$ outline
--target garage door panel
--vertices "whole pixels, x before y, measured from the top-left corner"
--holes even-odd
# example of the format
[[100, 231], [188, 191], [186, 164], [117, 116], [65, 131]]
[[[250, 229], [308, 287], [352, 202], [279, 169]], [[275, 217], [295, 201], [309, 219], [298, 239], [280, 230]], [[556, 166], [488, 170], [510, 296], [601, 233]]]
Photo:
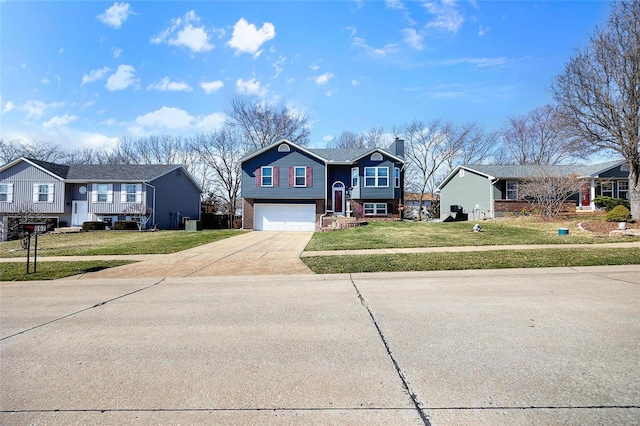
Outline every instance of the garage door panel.
[[315, 231], [315, 205], [303, 204], [256, 204], [254, 207], [254, 230], [275, 231]]

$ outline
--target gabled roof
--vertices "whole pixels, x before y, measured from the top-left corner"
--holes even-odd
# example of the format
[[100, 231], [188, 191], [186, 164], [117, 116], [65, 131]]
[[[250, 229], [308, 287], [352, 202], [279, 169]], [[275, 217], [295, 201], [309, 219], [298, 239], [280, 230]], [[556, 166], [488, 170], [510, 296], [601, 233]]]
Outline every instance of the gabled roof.
[[[498, 179], [525, 179], [536, 175], [540, 169], [540, 165], [512, 165], [490, 164], [475, 164], [471, 165], [459, 165], [454, 168], [437, 188], [438, 192], [445, 184], [462, 169], [477, 173], [486, 177], [491, 180]], [[619, 166], [626, 162], [623, 160], [614, 160], [608, 162], [598, 163], [590, 165], [575, 164], [569, 165], [557, 165], [541, 166], [558, 177], [576, 175], [579, 177], [596, 177], [606, 171]]]
[[67, 180], [84, 181], [90, 180], [93, 181], [137, 181], [148, 182], [153, 180], [181, 167], [180, 165], [135, 165], [129, 164], [125, 165], [111, 164], [79, 164], [77, 165], [70, 165]]
[[64, 165], [20, 157], [19, 159], [0, 167], [0, 171], [8, 169], [21, 162], [26, 162], [48, 173], [61, 180], [68, 182], [85, 182], [89, 181], [98, 182], [141, 182], [145, 183], [150, 182], [178, 169], [182, 169], [186, 176], [191, 180], [195, 187], [201, 190], [200, 186], [186, 170], [180, 165], [169, 165], [155, 164], [151, 165], [137, 164], [80, 164]]
[[47, 173], [60, 180], [64, 180], [68, 172], [68, 166], [33, 159], [29, 159], [24, 157], [21, 157], [0, 167], [0, 172], [8, 169], [22, 162], [25, 162]]
[[375, 152], [379, 152], [384, 155], [390, 157], [396, 161], [405, 163], [403, 159], [385, 149], [377, 148], [372, 149], [368, 148], [361, 149], [361, 148], [330, 149], [316, 148], [305, 148], [283, 139], [275, 143], [250, 153], [240, 159], [240, 162], [244, 162], [274, 148], [280, 144], [285, 143], [326, 163], [341, 163], [350, 164], [366, 156]]

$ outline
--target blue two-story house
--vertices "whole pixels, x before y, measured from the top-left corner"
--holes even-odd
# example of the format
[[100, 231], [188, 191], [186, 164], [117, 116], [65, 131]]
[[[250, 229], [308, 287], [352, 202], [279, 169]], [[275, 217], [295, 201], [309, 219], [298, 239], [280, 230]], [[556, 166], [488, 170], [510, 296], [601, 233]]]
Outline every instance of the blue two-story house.
[[241, 159], [242, 179], [241, 193], [243, 198], [243, 229], [282, 231], [311, 231], [320, 230], [324, 216], [339, 216], [363, 218], [390, 218], [399, 217], [399, 207], [403, 199], [404, 173], [404, 140], [396, 139], [388, 149], [312, 149], [299, 146], [287, 140], [283, 140], [249, 154]]

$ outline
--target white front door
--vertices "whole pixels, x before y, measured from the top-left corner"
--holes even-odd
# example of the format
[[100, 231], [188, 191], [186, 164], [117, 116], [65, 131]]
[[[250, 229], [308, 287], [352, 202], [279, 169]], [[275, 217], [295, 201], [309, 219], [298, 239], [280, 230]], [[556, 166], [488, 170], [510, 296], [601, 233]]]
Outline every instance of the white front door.
[[88, 221], [89, 217], [88, 210], [88, 201], [72, 201], [72, 221], [71, 226], [82, 226], [83, 222]]

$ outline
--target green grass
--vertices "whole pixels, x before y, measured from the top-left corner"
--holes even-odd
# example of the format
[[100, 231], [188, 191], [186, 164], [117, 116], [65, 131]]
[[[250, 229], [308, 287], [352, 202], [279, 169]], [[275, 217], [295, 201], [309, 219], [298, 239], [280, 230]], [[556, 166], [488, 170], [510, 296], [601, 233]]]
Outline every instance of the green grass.
[[[311, 251], [392, 248], [471, 246], [528, 244], [588, 244], [620, 241], [617, 239], [593, 235], [578, 228], [579, 219], [550, 222], [537, 221], [530, 218], [521, 220], [489, 221], [479, 221], [484, 232], [478, 233], [471, 232], [475, 222], [455, 222], [451, 223], [433, 222], [372, 222], [367, 225], [338, 231], [315, 233], [305, 251]], [[568, 236], [558, 236], [558, 229], [561, 228], [569, 228], [570, 232]]]
[[301, 260], [314, 272], [320, 274], [337, 273], [384, 272], [483, 269], [525, 268], [617, 265], [640, 264], [640, 248], [627, 248], [623, 249], [599, 248], [594, 245], [582, 248], [519, 250], [503, 250], [456, 253], [432, 253], [410, 254], [328, 256], [305, 257]]
[[[105, 231], [85, 232], [74, 234], [46, 234], [38, 237], [38, 256], [79, 256], [102, 255], [169, 254], [237, 235], [243, 231], [233, 230], [205, 230], [197, 232], [173, 231], [142, 232], [132, 231]], [[26, 251], [21, 249], [19, 241], [0, 242], [0, 258], [19, 257], [26, 257]], [[36, 241], [32, 239], [32, 245]]]
[[30, 274], [26, 274], [26, 263], [18, 262], [8, 262], [0, 263], [0, 281], [18, 281], [41, 280], [53, 280], [95, 271], [112, 267], [120, 266], [131, 263], [130, 261], [80, 261], [76, 262], [42, 262], [37, 263], [37, 272], [33, 273], [33, 264], [30, 264]]

